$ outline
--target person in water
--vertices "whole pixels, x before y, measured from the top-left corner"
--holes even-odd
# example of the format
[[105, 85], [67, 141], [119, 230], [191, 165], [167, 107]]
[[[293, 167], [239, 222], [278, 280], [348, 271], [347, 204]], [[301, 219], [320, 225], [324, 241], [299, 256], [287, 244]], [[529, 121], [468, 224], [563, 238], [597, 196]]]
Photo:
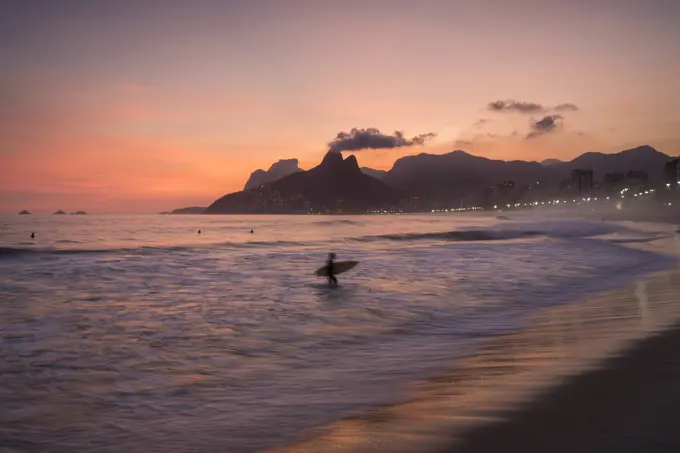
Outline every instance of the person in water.
[[328, 278], [329, 286], [332, 287], [337, 287], [338, 285], [337, 278], [335, 277], [334, 266], [334, 260], [336, 257], [335, 253], [329, 253], [328, 256], [327, 264], [328, 272]]
[[35, 234], [36, 233], [32, 232], [30, 237], [33, 239], [35, 239]]

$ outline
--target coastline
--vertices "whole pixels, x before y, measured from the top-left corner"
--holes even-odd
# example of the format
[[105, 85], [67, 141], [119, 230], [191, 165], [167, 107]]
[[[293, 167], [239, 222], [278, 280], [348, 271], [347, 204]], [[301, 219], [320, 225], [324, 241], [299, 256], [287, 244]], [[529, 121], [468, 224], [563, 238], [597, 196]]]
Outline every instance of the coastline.
[[677, 429], [677, 408], [680, 404], [680, 388], [677, 384], [680, 374], [680, 361], [676, 349], [680, 341], [680, 323], [670, 329], [641, 341], [614, 357], [603, 361], [598, 368], [571, 378], [564, 384], [542, 395], [526, 406], [506, 414], [503, 421], [484, 425], [471, 430], [449, 448], [442, 449], [441, 453], [469, 453], [503, 451], [508, 453], [555, 452], [617, 452], [624, 451], [657, 452], [680, 452], [680, 434]]
[[[489, 341], [473, 354], [460, 360], [449, 372], [411, 386], [406, 402], [381, 408], [308, 431], [303, 439], [293, 445], [267, 450], [268, 453], [344, 452], [363, 453], [427, 453], [519, 451], [621, 451], [634, 435], [640, 451], [669, 451], [680, 444], [680, 435], [673, 431], [670, 410], [680, 404], [680, 391], [669, 391], [680, 376], [680, 361], [676, 361], [675, 347], [680, 341], [680, 266], [646, 275], [624, 286], [593, 295], [572, 304], [545, 309], [534, 316], [528, 329]], [[676, 237], [647, 243], [626, 244], [631, 247], [650, 249], [679, 256], [680, 240]], [[662, 422], [654, 423], [654, 416], [665, 417]]]

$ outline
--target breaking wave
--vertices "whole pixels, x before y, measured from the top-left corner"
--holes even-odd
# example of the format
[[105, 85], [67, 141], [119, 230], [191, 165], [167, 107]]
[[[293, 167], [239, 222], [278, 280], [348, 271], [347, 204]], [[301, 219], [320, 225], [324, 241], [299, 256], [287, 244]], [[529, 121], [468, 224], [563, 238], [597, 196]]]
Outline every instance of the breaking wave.
[[[629, 234], [631, 230], [621, 225], [579, 220], [561, 220], [557, 221], [503, 223], [493, 227], [472, 227], [448, 231], [395, 233], [391, 234], [337, 237], [308, 241], [292, 241], [286, 240], [264, 241], [227, 242], [203, 244], [106, 248], [49, 248], [25, 247], [0, 247], [0, 258], [19, 257], [29, 255], [110, 254], [147, 255], [162, 253], [187, 253], [201, 251], [207, 248], [228, 250], [273, 249], [292, 247], [305, 247], [326, 245], [330, 242], [338, 241], [347, 243], [400, 242], [406, 243], [423, 241], [460, 242], [519, 240], [533, 238], [574, 239], [601, 236], [605, 240], [612, 242], [646, 242], [659, 237], [655, 234], [640, 236], [640, 231], [633, 237], [621, 237], [620, 233]], [[325, 221], [328, 225], [339, 224], [353, 224], [351, 220], [340, 219]], [[74, 244], [78, 241], [56, 241]]]

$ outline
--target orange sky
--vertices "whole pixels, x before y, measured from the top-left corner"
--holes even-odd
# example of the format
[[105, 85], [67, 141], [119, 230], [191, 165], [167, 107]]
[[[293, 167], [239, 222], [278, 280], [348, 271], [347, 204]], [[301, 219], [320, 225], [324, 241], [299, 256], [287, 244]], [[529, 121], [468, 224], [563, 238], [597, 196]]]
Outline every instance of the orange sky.
[[[422, 147], [357, 151], [360, 165], [386, 169], [400, 156], [421, 152], [446, 152], [457, 149], [493, 158], [542, 160], [548, 158], [570, 159], [585, 151], [613, 152], [647, 143], [670, 155], [680, 154], [680, 60], [678, 55], [680, 3], [668, 0], [514, 1], [347, 1], [333, 2], [254, 0], [250, 2], [164, 2], [161, 9], [153, 1], [79, 2], [65, 0], [58, 5], [30, 0], [6, 6], [0, 34], [0, 172], [0, 212], [32, 211], [153, 212], [191, 205], [206, 205], [225, 193], [241, 189], [252, 170], [267, 167], [277, 159], [297, 157], [304, 169], [317, 164], [338, 132], [374, 126], [386, 134], [401, 129], [409, 136], [432, 131], [439, 136]], [[579, 110], [562, 112], [561, 126], [530, 140], [531, 125], [563, 103], [575, 104]], [[511, 99], [544, 107], [533, 112], [489, 111], [489, 102]]]

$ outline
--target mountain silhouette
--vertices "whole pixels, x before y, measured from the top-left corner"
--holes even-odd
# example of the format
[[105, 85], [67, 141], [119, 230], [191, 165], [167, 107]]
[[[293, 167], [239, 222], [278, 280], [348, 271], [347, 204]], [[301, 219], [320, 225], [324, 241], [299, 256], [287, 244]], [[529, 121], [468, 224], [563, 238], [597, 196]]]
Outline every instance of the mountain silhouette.
[[373, 177], [377, 179], [382, 180], [388, 172], [386, 170], [382, 170], [374, 169], [367, 167], [361, 167], [360, 170], [365, 174]]
[[564, 161], [557, 159], [548, 159], [541, 161], [541, 165], [548, 166], [560, 165], [565, 163]]
[[306, 171], [297, 172], [281, 178], [271, 183], [221, 197], [206, 209], [205, 214], [239, 213], [308, 212], [322, 212], [331, 211], [335, 212], [360, 213], [370, 209], [384, 208], [398, 203], [405, 196], [401, 192], [374, 178], [363, 173], [359, 167], [355, 156], [349, 156], [345, 160], [339, 152], [328, 152], [318, 166]]
[[551, 169], [536, 162], [493, 160], [469, 154], [461, 150], [440, 155], [424, 154], [403, 157], [397, 160], [392, 168], [382, 180], [388, 184], [413, 196], [424, 197], [433, 200], [451, 200], [471, 194], [481, 193], [486, 187], [493, 186], [504, 180], [511, 180], [517, 183], [534, 184], [538, 181], [546, 183], [555, 181], [556, 173]]
[[[300, 168], [298, 158], [280, 160], [271, 165], [268, 170], [258, 169], [252, 172], [244, 187], [245, 191], [262, 185], [271, 183], [277, 180], [294, 173], [305, 171]], [[366, 167], [360, 167], [362, 172], [377, 179], [381, 179], [386, 175], [387, 171], [383, 170], [378, 170]]]
[[277, 162], [266, 172], [268, 177], [282, 170], [298, 170], [269, 182], [256, 185], [244, 191], [226, 195], [207, 208], [205, 213], [291, 212], [326, 211], [364, 212], [368, 209], [391, 206], [405, 197], [416, 197], [436, 201], [454, 201], [464, 197], [480, 198], [485, 189], [504, 181], [513, 181], [518, 185], [534, 186], [537, 182], [547, 189], [557, 189], [561, 182], [569, 178], [573, 169], [592, 169], [596, 180], [602, 180], [605, 173], [624, 173], [631, 170], [647, 172], [652, 182], [662, 179], [664, 164], [672, 158], [646, 145], [612, 154], [593, 152], [585, 153], [570, 161], [548, 159], [542, 162], [512, 161], [495, 160], [473, 155], [461, 150], [439, 155], [423, 153], [398, 159], [388, 172], [358, 166], [355, 156], [344, 159], [340, 153], [327, 153], [320, 165], [307, 171], [299, 169], [296, 158]]
[[581, 155], [571, 161], [551, 166], [551, 168], [561, 171], [565, 175], [573, 169], [588, 169], [593, 170], [595, 179], [602, 179], [603, 175], [607, 173], [623, 173], [633, 170], [642, 171], [647, 173], [651, 181], [660, 181], [663, 177], [663, 165], [672, 158], [648, 145], [643, 145], [635, 148], [611, 154], [595, 152], [589, 152]]
[[486, 187], [493, 186], [505, 180], [511, 180], [518, 184], [532, 185], [540, 181], [546, 188], [557, 187], [562, 180], [570, 178], [570, 172], [574, 169], [592, 169], [596, 180], [601, 180], [605, 173], [619, 172], [624, 173], [630, 170], [646, 171], [652, 181], [658, 181], [662, 179], [664, 163], [672, 158], [648, 146], [640, 146], [632, 149], [613, 154], [608, 154], [593, 152], [586, 153], [568, 162], [551, 159], [542, 162], [510, 161], [494, 160], [472, 155], [460, 150], [441, 155], [422, 154], [400, 158], [382, 180], [388, 184], [412, 196], [420, 196], [435, 200], [452, 200], [469, 195], [479, 195]]
[[283, 159], [278, 161], [271, 165], [267, 171], [260, 169], [255, 170], [250, 176], [243, 189], [246, 190], [276, 181], [281, 178], [297, 172], [303, 171], [298, 165], [298, 159], [292, 158], [294, 159]]
[[175, 209], [169, 212], [169, 214], [177, 215], [190, 214], [201, 214], [205, 211], [206, 207], [199, 207], [193, 206], [195, 207], [188, 207]]

